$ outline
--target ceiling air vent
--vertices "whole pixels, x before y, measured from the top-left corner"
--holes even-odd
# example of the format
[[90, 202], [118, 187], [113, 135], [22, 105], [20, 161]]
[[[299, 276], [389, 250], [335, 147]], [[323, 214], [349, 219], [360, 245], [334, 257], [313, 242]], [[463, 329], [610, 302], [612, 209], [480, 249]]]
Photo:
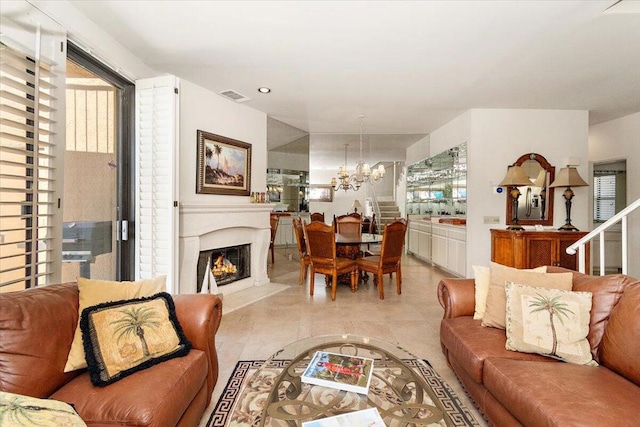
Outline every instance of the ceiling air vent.
[[245, 102], [251, 100], [251, 98], [245, 96], [233, 90], [226, 90], [219, 92], [219, 94], [227, 98], [239, 103]]

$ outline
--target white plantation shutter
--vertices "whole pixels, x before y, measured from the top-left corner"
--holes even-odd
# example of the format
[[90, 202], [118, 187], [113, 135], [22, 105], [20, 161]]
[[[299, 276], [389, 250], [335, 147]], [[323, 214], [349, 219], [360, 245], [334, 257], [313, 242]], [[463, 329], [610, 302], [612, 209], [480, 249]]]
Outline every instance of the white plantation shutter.
[[55, 280], [55, 259], [59, 257], [59, 250], [54, 249], [60, 243], [59, 232], [56, 228], [58, 201], [57, 164], [58, 154], [56, 149], [64, 135], [56, 136], [57, 97], [58, 71], [64, 72], [64, 67], [40, 54], [41, 35], [39, 27], [34, 35], [35, 45], [34, 52], [26, 53], [19, 43], [14, 43], [4, 35], [0, 44], [0, 265], [0, 288], [15, 290], [47, 284]]
[[145, 279], [167, 274], [167, 290], [172, 293], [177, 292], [177, 253], [178, 217], [177, 196], [177, 176], [178, 154], [177, 140], [178, 122], [178, 79], [173, 75], [141, 80], [136, 81], [136, 224], [136, 279]]

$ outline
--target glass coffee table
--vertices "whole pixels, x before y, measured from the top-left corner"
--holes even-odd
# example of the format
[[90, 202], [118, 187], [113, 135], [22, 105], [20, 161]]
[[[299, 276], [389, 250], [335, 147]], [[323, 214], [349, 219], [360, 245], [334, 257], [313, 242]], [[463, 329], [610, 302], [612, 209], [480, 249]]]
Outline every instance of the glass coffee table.
[[[269, 358], [251, 377], [244, 386], [245, 402], [238, 404], [245, 409], [245, 421], [251, 406], [256, 417], [249, 422], [253, 426], [301, 426], [302, 422], [373, 407], [377, 408], [387, 426], [446, 426], [453, 425], [451, 418], [441, 402], [441, 398], [450, 396], [445, 392], [449, 389], [428, 364], [396, 345], [373, 338], [345, 334], [309, 337], [288, 345]], [[301, 382], [301, 375], [313, 356], [318, 350], [370, 358], [374, 359], [374, 371], [368, 393], [364, 395]]]

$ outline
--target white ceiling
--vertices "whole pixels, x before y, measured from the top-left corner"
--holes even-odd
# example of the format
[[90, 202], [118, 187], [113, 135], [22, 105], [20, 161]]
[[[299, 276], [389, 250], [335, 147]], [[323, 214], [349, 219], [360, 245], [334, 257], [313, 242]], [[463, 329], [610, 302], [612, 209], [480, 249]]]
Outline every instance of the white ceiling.
[[[270, 117], [310, 133], [357, 133], [359, 113], [367, 116], [367, 130], [372, 133], [429, 133], [469, 108], [550, 108], [591, 110], [594, 123], [640, 110], [640, 13], [602, 13], [616, 0], [568, 1], [284, 1], [111, 1], [71, 1], [76, 7], [156, 71], [172, 73], [217, 92], [230, 88], [253, 99], [244, 105], [266, 112]], [[258, 86], [269, 86], [273, 92], [266, 95], [257, 93]], [[624, 4], [639, 5], [638, 1], [625, 0]]]
[[[174, 74], [216, 92], [231, 89], [252, 99], [244, 104], [269, 115], [269, 149], [304, 138], [305, 132], [324, 134], [351, 134], [349, 150], [357, 150], [360, 114], [366, 114], [365, 133], [371, 133], [372, 142], [381, 141], [385, 149], [409, 145], [470, 108], [528, 108], [589, 110], [592, 124], [640, 111], [640, 1], [625, 0], [604, 13], [616, 0], [566, 1], [330, 1], [89, 1], [71, 0], [72, 4], [157, 72]], [[325, 152], [343, 152], [342, 142], [316, 136], [328, 147], [311, 154], [315, 162]], [[271, 94], [258, 94], [260, 85], [272, 88]]]

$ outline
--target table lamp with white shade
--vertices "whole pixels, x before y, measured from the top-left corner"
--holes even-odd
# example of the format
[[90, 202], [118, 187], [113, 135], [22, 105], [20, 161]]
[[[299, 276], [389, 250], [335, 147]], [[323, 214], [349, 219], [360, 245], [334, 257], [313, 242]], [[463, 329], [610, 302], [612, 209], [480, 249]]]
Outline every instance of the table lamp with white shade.
[[518, 200], [521, 194], [518, 186], [528, 186], [532, 183], [521, 166], [512, 165], [508, 167], [507, 175], [505, 177], [498, 185], [509, 189], [509, 194], [511, 198], [513, 209], [512, 208], [513, 216], [511, 224], [507, 228], [507, 230], [523, 230], [524, 228], [518, 224]]
[[575, 187], [588, 186], [589, 184], [582, 179], [575, 166], [568, 165], [567, 167], [561, 169], [553, 183], [551, 183], [549, 187], [566, 187], [563, 196], [565, 200], [566, 216], [565, 224], [559, 228], [559, 230], [568, 231], [579, 231], [576, 227], [571, 224], [571, 212], [572, 198], [574, 197], [574, 193], [571, 187]]
[[358, 213], [358, 209], [362, 207], [358, 199], [355, 199], [353, 202], [352, 207], [354, 208], [354, 212]]

